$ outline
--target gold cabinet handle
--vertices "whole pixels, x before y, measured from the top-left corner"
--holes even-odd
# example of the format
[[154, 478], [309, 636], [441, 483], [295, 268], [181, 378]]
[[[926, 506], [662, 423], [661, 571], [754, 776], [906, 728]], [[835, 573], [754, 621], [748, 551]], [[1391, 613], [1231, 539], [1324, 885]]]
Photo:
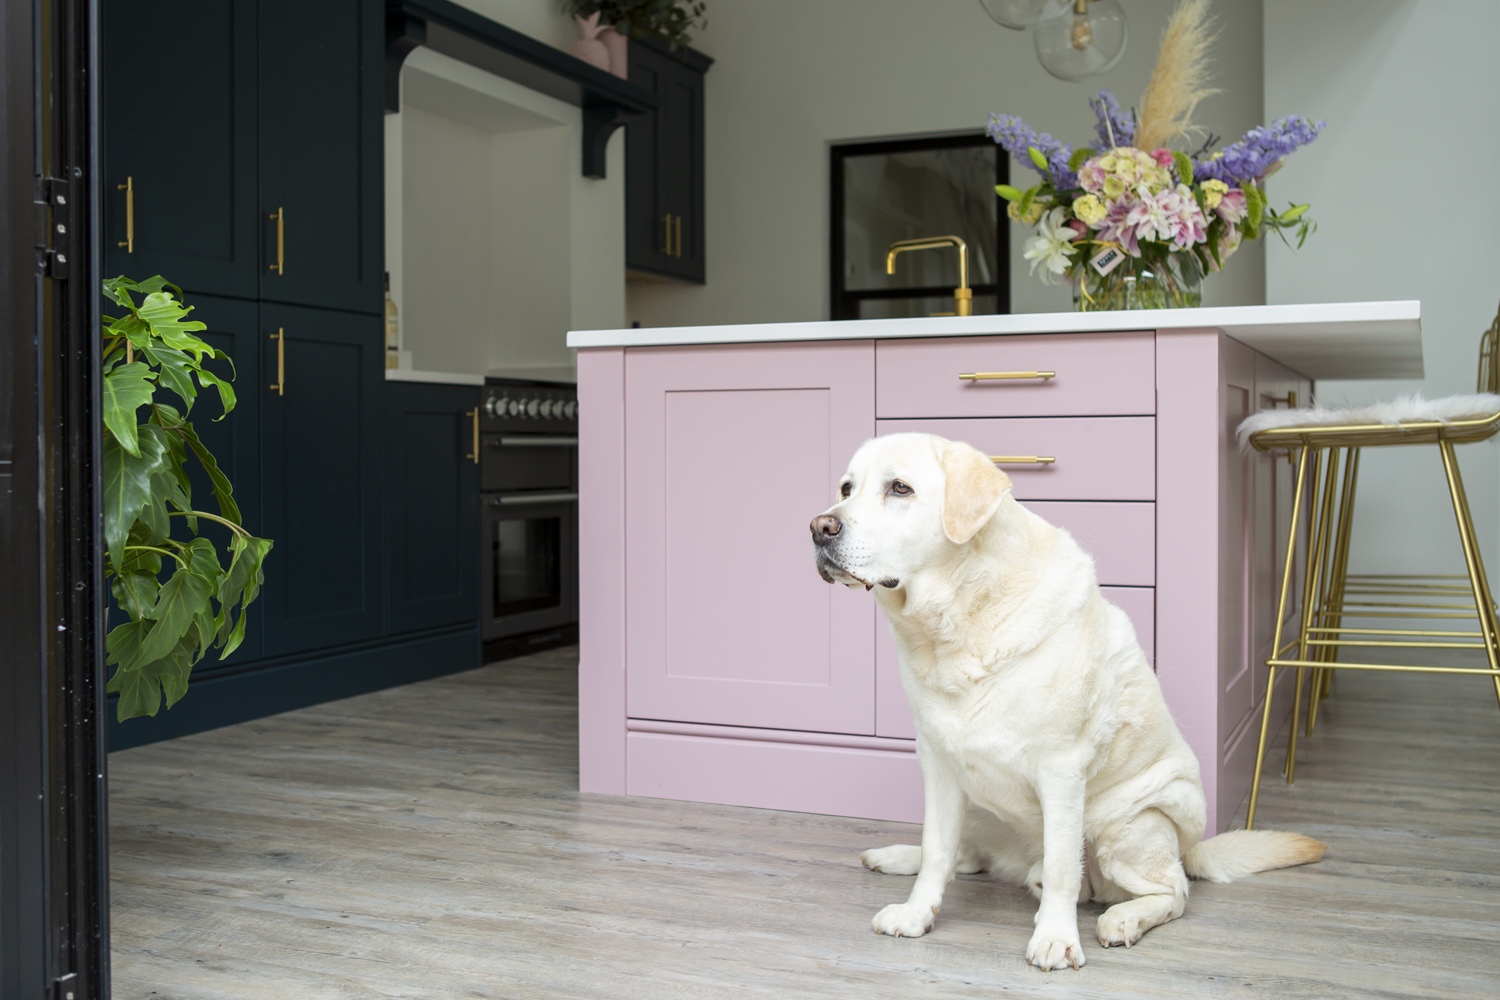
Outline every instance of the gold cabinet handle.
[[285, 342], [284, 333], [284, 328], [278, 328], [278, 333], [268, 335], [277, 342], [277, 382], [268, 387], [276, 390], [279, 396], [284, 396], [284, 346]]
[[675, 235], [675, 257], [681, 258], [682, 254], [682, 216], [677, 216], [674, 221]]
[[473, 443], [471, 453], [465, 455], [465, 459], [471, 459], [475, 465], [479, 464], [480, 442], [479, 410], [477, 406], [473, 410], [465, 412], [465, 416], [472, 418], [472, 439]]
[[279, 276], [284, 275], [284, 208], [279, 206], [277, 210], [268, 217], [276, 221], [276, 263], [269, 266], [269, 270], [276, 272]]
[[990, 461], [995, 464], [1052, 464], [1056, 462], [1056, 458], [1052, 456], [988, 456]]
[[134, 228], [133, 181], [133, 176], [127, 176], [127, 182], [117, 185], [117, 190], [125, 190], [126, 202], [126, 240], [118, 242], [117, 246], [126, 248], [128, 254], [133, 254]]
[[1048, 380], [1056, 377], [1056, 373], [1052, 371], [1016, 371], [1014, 372], [980, 372], [962, 373], [957, 376], [961, 380], [979, 381], [986, 380], [1024, 380], [1035, 379]]

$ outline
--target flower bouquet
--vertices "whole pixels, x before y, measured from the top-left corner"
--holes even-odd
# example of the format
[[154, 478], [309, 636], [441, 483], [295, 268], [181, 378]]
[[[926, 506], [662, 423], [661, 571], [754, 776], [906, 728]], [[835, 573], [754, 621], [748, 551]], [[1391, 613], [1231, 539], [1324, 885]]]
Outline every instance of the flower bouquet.
[[1089, 101], [1098, 118], [1097, 142], [1075, 149], [1031, 128], [1016, 115], [992, 115], [986, 132], [1021, 163], [1038, 171], [1042, 181], [1026, 190], [999, 184], [996, 192], [1008, 202], [1008, 216], [1038, 230], [1025, 244], [1024, 256], [1049, 284], [1064, 277], [1073, 283], [1075, 307], [1081, 310], [1184, 307], [1200, 305], [1203, 274], [1219, 270], [1243, 241], [1273, 230], [1290, 245], [1286, 231], [1293, 231], [1299, 248], [1315, 227], [1304, 203], [1279, 212], [1268, 204], [1261, 185], [1290, 152], [1314, 140], [1324, 124], [1294, 115], [1251, 130], [1242, 139], [1214, 153], [1212, 135], [1193, 153], [1167, 148], [1169, 142], [1196, 132], [1190, 117], [1198, 100], [1218, 91], [1206, 88], [1207, 49], [1213, 39], [1206, 21], [1207, 0], [1184, 0], [1169, 21], [1153, 77], [1142, 99], [1140, 113], [1124, 111], [1111, 91], [1103, 90]]

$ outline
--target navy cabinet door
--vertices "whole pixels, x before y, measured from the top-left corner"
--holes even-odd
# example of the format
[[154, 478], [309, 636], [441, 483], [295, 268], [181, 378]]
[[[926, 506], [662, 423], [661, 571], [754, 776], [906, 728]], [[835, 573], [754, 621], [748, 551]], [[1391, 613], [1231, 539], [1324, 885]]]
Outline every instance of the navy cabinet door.
[[386, 382], [385, 390], [385, 545], [387, 580], [387, 632], [395, 633], [460, 624], [478, 624], [479, 481], [473, 412], [478, 404], [479, 387]]
[[[251, 302], [186, 292], [185, 303], [194, 307], [189, 318], [207, 323], [208, 330], [198, 335], [229, 356], [230, 363], [214, 360], [206, 366], [224, 379], [232, 378], [237, 401], [233, 410], [225, 416], [217, 392], [201, 392], [189, 416], [195, 430], [231, 483], [244, 527], [253, 534], [262, 535], [260, 457], [259, 453], [262, 370], [258, 307]], [[211, 673], [221, 663], [238, 665], [256, 660], [262, 655], [262, 598], [251, 604], [243, 643], [227, 660], [219, 661], [213, 653], [195, 668], [195, 675]], [[210, 481], [192, 457], [188, 460], [193, 507], [211, 513], [218, 513]], [[200, 518], [199, 533], [213, 540], [227, 566], [229, 549], [228, 529]]]
[[378, 0], [259, 0], [259, 229], [264, 250], [259, 289], [263, 300], [378, 313], [382, 310], [383, 230], [383, 110], [383, 8]]
[[627, 124], [626, 174], [627, 196], [627, 266], [631, 269], [698, 282], [705, 281], [704, 224], [704, 72], [712, 60], [684, 47], [670, 53], [663, 44], [631, 40], [630, 46], [629, 79], [663, 97], [664, 105], [653, 113], [633, 117]]
[[382, 319], [375, 316], [263, 303], [260, 310], [263, 533], [276, 543], [267, 562], [261, 612], [267, 657], [380, 637], [382, 630], [382, 561], [380, 557], [380, 403], [383, 368]]
[[256, 297], [259, 281], [256, 181], [256, 10], [252, 0], [112, 0], [101, 5], [104, 261], [106, 274], [142, 278], [160, 274], [187, 290], [247, 298]]

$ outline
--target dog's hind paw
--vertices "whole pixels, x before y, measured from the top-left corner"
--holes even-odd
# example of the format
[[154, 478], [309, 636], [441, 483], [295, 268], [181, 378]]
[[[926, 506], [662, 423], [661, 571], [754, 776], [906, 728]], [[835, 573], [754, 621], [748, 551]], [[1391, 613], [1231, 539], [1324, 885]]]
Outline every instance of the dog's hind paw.
[[921, 861], [921, 847], [916, 845], [894, 845], [888, 847], [864, 851], [859, 857], [864, 866], [874, 871], [898, 875], [914, 875], [919, 872]]
[[1097, 933], [1100, 943], [1105, 947], [1123, 946], [1128, 948], [1141, 939], [1147, 929], [1136, 916], [1128, 912], [1116, 913], [1123, 908], [1116, 905], [1099, 916], [1097, 924]]
[[907, 903], [888, 905], [878, 912], [872, 920], [872, 927], [877, 933], [900, 937], [920, 937], [931, 929], [935, 921], [936, 907], [929, 907]]
[[1086, 964], [1086, 959], [1077, 933], [1053, 932], [1045, 928], [1038, 928], [1029, 942], [1026, 953], [1027, 963], [1044, 971], [1048, 971], [1070, 967], [1076, 970]]

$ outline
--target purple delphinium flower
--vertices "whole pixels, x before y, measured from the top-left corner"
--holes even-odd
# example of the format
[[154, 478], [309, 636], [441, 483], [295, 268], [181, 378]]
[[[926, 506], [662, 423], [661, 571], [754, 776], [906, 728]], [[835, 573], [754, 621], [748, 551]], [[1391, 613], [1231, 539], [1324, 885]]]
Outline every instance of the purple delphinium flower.
[[1077, 187], [1076, 174], [1067, 168], [1073, 147], [1064, 145], [1047, 133], [1036, 133], [1018, 116], [992, 114], [985, 132], [998, 144], [1011, 153], [1018, 162], [1033, 169], [1038, 169], [1028, 153], [1029, 148], [1034, 147], [1047, 159], [1049, 178], [1058, 191]]
[[1240, 184], [1259, 178], [1276, 163], [1297, 149], [1313, 141], [1327, 122], [1313, 122], [1303, 116], [1289, 116], [1273, 122], [1270, 126], [1251, 129], [1241, 140], [1226, 147], [1220, 155], [1194, 164], [1194, 179], [1218, 179], [1227, 183]]
[[1114, 147], [1132, 146], [1137, 128], [1135, 111], [1125, 112], [1112, 92], [1105, 88], [1088, 101], [1098, 119], [1097, 131], [1099, 150], [1104, 151]]

